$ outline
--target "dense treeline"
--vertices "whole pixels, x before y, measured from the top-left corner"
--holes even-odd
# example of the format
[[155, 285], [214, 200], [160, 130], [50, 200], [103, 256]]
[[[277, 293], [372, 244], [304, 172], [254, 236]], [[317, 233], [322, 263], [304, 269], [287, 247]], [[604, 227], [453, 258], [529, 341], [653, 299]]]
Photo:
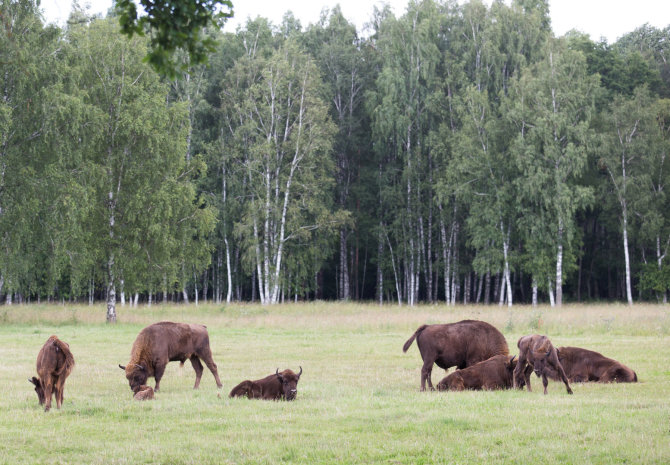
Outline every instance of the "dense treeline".
[[257, 17], [233, 34], [209, 31], [219, 44], [207, 67], [195, 67], [175, 82], [157, 76], [144, 62], [147, 39], [121, 37], [116, 18], [91, 18], [75, 10], [64, 29], [44, 24], [33, 0], [1, 0], [0, 28], [0, 291], [5, 301], [105, 299], [113, 321], [116, 301], [195, 300], [280, 302], [289, 299], [351, 299], [414, 304], [418, 302], [536, 303], [608, 299], [665, 301], [670, 284], [670, 202], [665, 192], [670, 175], [667, 159], [670, 148], [670, 27], [660, 30], [644, 25], [610, 45], [573, 32], [557, 39], [551, 31], [548, 2], [541, 0], [462, 4], [429, 0], [409, 3], [405, 14], [396, 18], [389, 9], [376, 10], [366, 38], [334, 8], [305, 29], [289, 12], [279, 26]]

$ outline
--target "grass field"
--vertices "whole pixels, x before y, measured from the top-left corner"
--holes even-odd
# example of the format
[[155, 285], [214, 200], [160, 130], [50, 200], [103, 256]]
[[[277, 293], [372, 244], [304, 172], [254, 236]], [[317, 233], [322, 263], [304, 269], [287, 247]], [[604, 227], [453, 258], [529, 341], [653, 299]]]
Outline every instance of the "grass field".
[[[566, 306], [561, 309], [423, 306], [411, 307], [314, 303], [267, 307], [248, 305], [152, 306], [135, 309], [118, 307], [119, 324], [105, 325], [103, 306], [2, 306], [0, 314], [0, 464], [265, 464], [284, 463], [393, 464], [510, 463], [529, 464], [670, 463], [670, 307], [620, 305]], [[555, 346], [571, 345], [594, 349], [635, 369], [640, 383], [624, 385], [576, 384], [570, 397], [561, 383], [550, 382], [548, 396], [543, 396], [540, 378], [532, 377], [534, 391], [467, 392], [463, 393], [419, 392], [421, 358], [415, 343], [405, 355], [402, 345], [420, 324], [453, 322], [465, 318], [483, 319], [500, 328], [514, 354], [518, 337], [533, 333], [548, 334]], [[209, 329], [212, 350], [224, 387], [217, 391], [212, 374], [205, 368], [200, 389], [193, 391], [194, 373], [190, 365], [169, 364], [154, 402], [135, 402], [124, 375], [117, 365], [127, 363], [134, 338], [145, 325], [162, 320], [205, 323]], [[77, 364], [66, 385], [63, 409], [44, 413], [27, 378], [34, 375], [37, 352], [52, 333], [69, 343]], [[299, 364], [303, 369], [296, 402], [269, 402], [227, 398], [231, 387], [245, 379], [255, 379], [288, 367], [297, 371]], [[435, 366], [432, 378], [435, 385], [445, 374]]]

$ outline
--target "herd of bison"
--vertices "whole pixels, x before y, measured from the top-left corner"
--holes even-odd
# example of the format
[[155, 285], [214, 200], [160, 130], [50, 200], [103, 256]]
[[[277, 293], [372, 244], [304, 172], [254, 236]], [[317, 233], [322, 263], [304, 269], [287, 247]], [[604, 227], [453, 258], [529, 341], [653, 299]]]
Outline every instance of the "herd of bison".
[[[569, 382], [637, 382], [637, 376], [634, 371], [617, 361], [590, 350], [574, 347], [554, 347], [549, 339], [542, 335], [530, 335], [521, 337], [518, 342], [519, 356], [511, 356], [504, 336], [493, 326], [483, 321], [464, 320], [456, 323], [420, 326], [402, 347], [405, 353], [416, 339], [423, 362], [421, 373], [421, 390], [434, 389], [431, 379], [431, 373], [434, 364], [446, 370], [455, 366], [457, 370], [449, 374], [437, 384], [437, 390], [489, 390], [527, 387], [531, 391], [530, 375], [533, 370], [542, 379], [546, 395], [549, 378], [563, 382], [569, 394], [573, 393]], [[190, 360], [196, 374], [194, 389], [198, 389], [203, 371], [201, 359], [212, 373], [218, 387], [222, 386], [209, 344], [209, 336], [205, 325], [166, 322], [158, 322], [142, 329], [133, 343], [130, 360], [126, 366], [118, 365], [124, 372], [136, 400], [153, 400], [168, 362]], [[29, 379], [34, 386], [40, 403], [47, 411], [51, 409], [52, 396], [55, 395], [57, 408], [61, 408], [65, 381], [73, 369], [75, 361], [67, 343], [51, 335], [37, 355], [37, 376]], [[295, 400], [297, 393], [297, 387], [302, 371], [302, 366], [297, 374], [288, 369], [255, 381], [245, 380], [231, 390], [229, 397], [244, 397], [271, 400]], [[148, 377], [155, 377], [155, 389], [146, 384]]]

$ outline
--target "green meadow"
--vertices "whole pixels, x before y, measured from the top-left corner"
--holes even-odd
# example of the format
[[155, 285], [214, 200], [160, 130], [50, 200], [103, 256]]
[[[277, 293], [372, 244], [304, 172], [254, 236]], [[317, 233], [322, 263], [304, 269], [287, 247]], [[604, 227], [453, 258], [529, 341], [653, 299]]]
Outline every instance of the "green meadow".
[[[368, 464], [373, 463], [396, 464], [555, 464], [670, 464], [670, 307], [650, 305], [568, 305], [561, 308], [430, 306], [406, 307], [351, 304], [308, 303], [265, 307], [250, 304], [182, 306], [118, 307], [119, 323], [107, 326], [103, 306], [19, 305], [0, 307], [0, 464]], [[542, 395], [541, 379], [532, 375], [533, 392], [515, 391], [447, 393], [419, 391], [421, 359], [415, 342], [406, 354], [401, 347], [420, 324], [454, 322], [466, 318], [487, 320], [503, 332], [514, 354], [519, 336], [535, 333], [548, 334], [555, 346], [574, 345], [598, 351], [635, 369], [640, 382], [631, 384], [573, 384], [574, 396], [568, 396], [562, 383], [550, 382], [548, 395]], [[195, 374], [190, 364], [169, 363], [155, 401], [135, 402], [119, 364], [127, 363], [135, 336], [145, 325], [162, 320], [206, 323], [213, 353], [224, 388], [219, 390], [206, 367], [199, 390], [192, 390]], [[63, 409], [44, 413], [27, 378], [34, 375], [37, 352], [52, 333], [69, 343], [77, 363], [67, 382]], [[256, 379], [285, 368], [296, 370], [304, 368], [295, 402], [273, 402], [227, 398], [231, 388], [244, 379]], [[432, 377], [435, 385], [446, 373], [435, 366]]]

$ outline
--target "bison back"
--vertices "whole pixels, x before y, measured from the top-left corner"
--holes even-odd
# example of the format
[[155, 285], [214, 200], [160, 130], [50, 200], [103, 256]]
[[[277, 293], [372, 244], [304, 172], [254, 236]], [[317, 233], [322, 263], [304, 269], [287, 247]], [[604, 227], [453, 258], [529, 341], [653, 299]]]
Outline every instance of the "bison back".
[[434, 358], [437, 365], [444, 369], [454, 366], [462, 369], [497, 355], [507, 355], [509, 351], [507, 343], [502, 333], [490, 324], [482, 321], [470, 320], [464, 320], [456, 323], [439, 325], [430, 325], [423, 329], [416, 337], [418, 346], [424, 360], [428, 357]]

